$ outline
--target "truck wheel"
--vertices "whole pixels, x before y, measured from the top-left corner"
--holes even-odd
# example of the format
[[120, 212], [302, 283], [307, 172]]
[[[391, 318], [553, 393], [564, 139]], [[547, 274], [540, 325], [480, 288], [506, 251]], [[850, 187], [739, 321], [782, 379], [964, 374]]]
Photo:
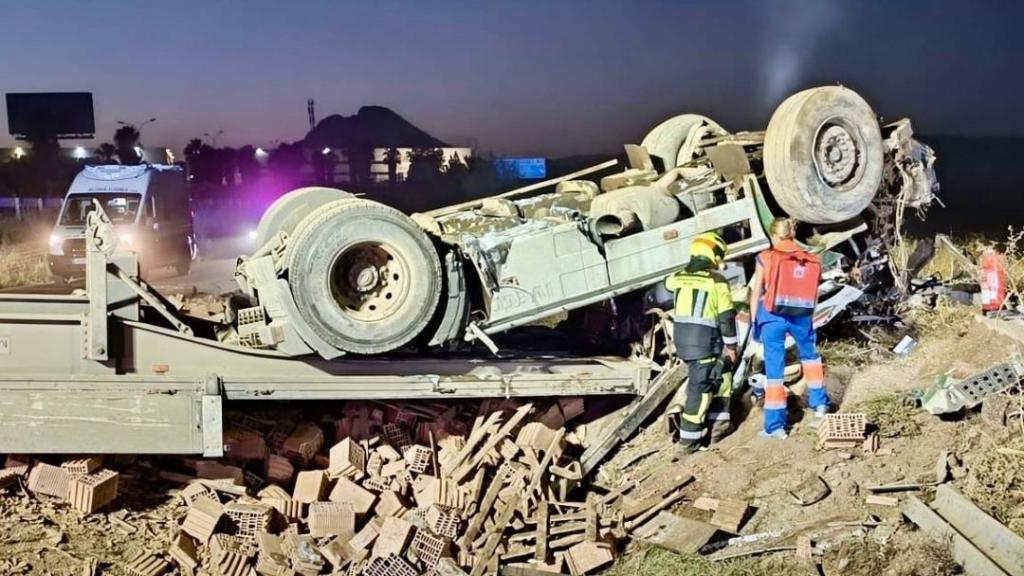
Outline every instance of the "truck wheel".
[[807, 223], [818, 224], [841, 222], [855, 217], [869, 205], [881, 183], [883, 168], [883, 153], [880, 128], [875, 114], [865, 100], [852, 90], [837, 86], [811, 88], [791, 96], [783, 102], [772, 116], [765, 135], [764, 153], [764, 169], [771, 193], [780, 206], [792, 217]]
[[436, 249], [427, 235], [406, 215], [385, 205], [361, 199], [346, 199], [323, 205], [305, 218], [295, 229], [288, 246], [289, 285], [300, 313], [312, 329], [324, 340], [339, 349], [356, 354], [376, 354], [399, 348], [420, 334], [432, 318], [440, 298], [442, 283], [441, 267]]
[[305, 187], [291, 191], [277, 199], [263, 214], [256, 230], [255, 247], [257, 249], [263, 246], [279, 232], [291, 234], [296, 226], [308, 215], [318, 208], [328, 203], [342, 199], [355, 198], [352, 194], [338, 189], [323, 187]]
[[191, 237], [187, 237], [184, 241], [184, 243], [177, 258], [174, 263], [174, 268], [176, 273], [181, 276], [187, 276], [190, 272], [191, 268], [191, 264], [196, 254], [195, 242]]
[[663, 163], [663, 171], [667, 171], [692, 160], [696, 153], [701, 140], [709, 136], [725, 136], [727, 132], [712, 120], [704, 116], [695, 114], [683, 114], [671, 118], [658, 125], [647, 134], [641, 144], [651, 156], [660, 158]]

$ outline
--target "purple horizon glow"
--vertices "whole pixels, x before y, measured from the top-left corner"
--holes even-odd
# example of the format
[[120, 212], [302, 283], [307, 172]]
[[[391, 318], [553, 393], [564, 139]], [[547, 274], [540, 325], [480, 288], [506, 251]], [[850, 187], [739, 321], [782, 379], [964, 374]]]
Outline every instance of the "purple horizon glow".
[[[367, 103], [387, 106], [442, 140], [502, 154], [555, 156], [620, 150], [667, 116], [688, 111], [708, 114], [732, 130], [762, 128], [775, 105], [789, 93], [809, 85], [840, 82], [862, 91], [883, 117], [911, 116], [919, 133], [1024, 135], [1024, 115], [1017, 114], [1023, 81], [1017, 71], [1024, 52], [1015, 29], [1024, 12], [1022, 5], [996, 2], [881, 2], [777, 0], [614, 2], [610, 0], [484, 3], [470, 1], [350, 3], [311, 0], [297, 4], [267, 1], [150, 3], [55, 1], [6, 3], [0, 10], [0, 72], [4, 91], [93, 91], [99, 137], [91, 145], [110, 140], [118, 119], [136, 123], [155, 116], [159, 120], [143, 129], [144, 144], [180, 149], [191, 138], [224, 130], [217, 144], [263, 146], [301, 138], [307, 130], [306, 98], [316, 99], [318, 116], [353, 113]], [[14, 146], [6, 131], [6, 113], [0, 110], [0, 146]]]

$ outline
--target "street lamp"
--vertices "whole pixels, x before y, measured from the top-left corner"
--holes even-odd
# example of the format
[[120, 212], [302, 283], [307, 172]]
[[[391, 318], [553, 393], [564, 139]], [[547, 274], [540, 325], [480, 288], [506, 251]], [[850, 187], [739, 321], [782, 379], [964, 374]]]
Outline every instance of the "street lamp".
[[136, 128], [136, 130], [141, 130], [141, 128], [158, 120], [154, 117], [140, 123], [128, 122], [120, 120], [117, 121], [117, 124], [127, 126], [131, 126]]

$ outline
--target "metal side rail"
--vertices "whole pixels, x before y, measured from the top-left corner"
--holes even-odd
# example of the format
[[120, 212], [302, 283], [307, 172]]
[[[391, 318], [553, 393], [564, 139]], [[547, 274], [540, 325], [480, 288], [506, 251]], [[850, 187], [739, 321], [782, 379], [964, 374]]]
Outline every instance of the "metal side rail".
[[207, 456], [223, 455], [222, 398], [216, 378], [198, 380], [166, 378], [158, 380], [122, 376], [118, 377], [39, 378], [14, 380], [7, 378], [0, 380], [0, 453], [129, 453], [152, 454], [203, 454]]

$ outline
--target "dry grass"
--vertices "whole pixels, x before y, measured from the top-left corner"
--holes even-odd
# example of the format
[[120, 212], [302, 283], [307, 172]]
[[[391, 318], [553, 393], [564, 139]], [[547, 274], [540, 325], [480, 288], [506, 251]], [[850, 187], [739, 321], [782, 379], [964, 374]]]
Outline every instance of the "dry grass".
[[769, 574], [776, 576], [807, 576], [807, 567], [789, 556], [767, 556], [759, 558], [752, 557], [720, 562], [714, 562], [697, 555], [681, 555], [659, 548], [642, 545], [619, 558], [615, 565], [606, 572], [609, 576], [761, 576]]
[[0, 246], [0, 289], [39, 284], [47, 282], [49, 278], [49, 273], [44, 252], [37, 250], [14, 249]]
[[917, 419], [921, 411], [915, 407], [912, 397], [889, 393], [879, 396], [855, 406], [851, 411], [866, 413], [869, 421], [877, 426], [879, 436], [884, 438], [917, 436], [921, 431], [921, 426]]
[[1003, 438], [994, 439], [985, 446], [974, 449], [977, 455], [970, 461], [969, 474], [963, 486], [963, 493], [980, 507], [1018, 534], [1024, 536], [1024, 435], [1017, 429]]
[[981, 311], [973, 307], [956, 303], [940, 298], [933, 309], [919, 310], [912, 310], [907, 316], [920, 335], [927, 336], [942, 336], [966, 331], [975, 316]]
[[871, 540], [843, 543], [832, 553], [827, 556], [824, 564], [826, 574], [841, 574], [845, 576], [951, 576], [963, 573], [954, 560], [949, 543], [933, 540], [921, 532], [904, 532], [900, 531], [886, 546]]

